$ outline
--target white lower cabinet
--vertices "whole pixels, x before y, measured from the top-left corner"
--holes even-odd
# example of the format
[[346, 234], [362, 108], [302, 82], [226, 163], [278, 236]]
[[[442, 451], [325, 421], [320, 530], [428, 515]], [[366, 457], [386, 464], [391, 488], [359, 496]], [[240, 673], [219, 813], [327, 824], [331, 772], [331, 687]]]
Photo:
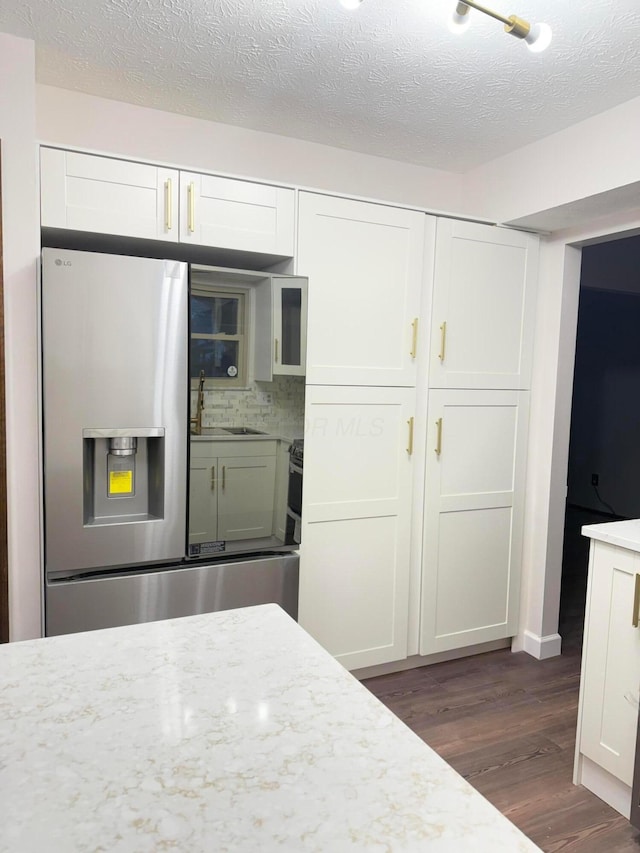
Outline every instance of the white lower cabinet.
[[637, 610], [636, 591], [640, 578], [640, 554], [608, 543], [592, 540], [591, 545], [580, 698], [576, 755], [576, 782], [584, 784], [628, 817], [635, 755], [640, 675], [640, 629], [634, 626], [634, 609]]
[[414, 389], [329, 386], [307, 386], [299, 622], [313, 637], [350, 670], [406, 658], [410, 561], [410, 523], [413, 468], [410, 431], [414, 414], [415, 393]]
[[277, 441], [256, 441], [246, 440], [229, 442], [196, 440], [191, 442], [189, 506], [189, 544], [194, 545], [208, 542], [263, 538], [272, 536], [274, 518]]
[[515, 391], [435, 390], [429, 396], [426, 460], [426, 477], [420, 637], [420, 654], [427, 655], [512, 636], [517, 632], [522, 543], [526, 439], [528, 416], [528, 393]]

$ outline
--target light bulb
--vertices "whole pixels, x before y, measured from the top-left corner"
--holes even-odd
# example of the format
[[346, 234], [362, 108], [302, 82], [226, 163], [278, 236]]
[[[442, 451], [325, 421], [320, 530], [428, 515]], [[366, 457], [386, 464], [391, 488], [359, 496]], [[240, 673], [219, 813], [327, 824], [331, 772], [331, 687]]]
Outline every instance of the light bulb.
[[340, 4], [347, 10], [354, 10], [358, 8], [364, 0], [340, 0]]
[[470, 23], [469, 6], [459, 1], [456, 8], [448, 20], [448, 29], [455, 34], [462, 34], [468, 27]]
[[538, 23], [531, 26], [530, 30], [524, 40], [527, 44], [528, 49], [532, 52], [542, 52], [548, 47], [552, 39], [552, 31], [549, 25], [545, 23]]

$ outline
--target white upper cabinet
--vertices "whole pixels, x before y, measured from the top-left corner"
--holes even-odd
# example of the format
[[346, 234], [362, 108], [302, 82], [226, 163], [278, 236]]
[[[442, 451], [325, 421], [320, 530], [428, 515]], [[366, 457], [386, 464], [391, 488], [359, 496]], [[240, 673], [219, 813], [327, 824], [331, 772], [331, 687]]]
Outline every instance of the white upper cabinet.
[[48, 148], [41, 148], [41, 223], [43, 227], [55, 228], [175, 242], [178, 238], [178, 171], [141, 163]]
[[43, 227], [66, 229], [127, 237], [159, 240], [285, 257], [293, 257], [295, 230], [295, 190], [246, 181], [188, 172], [125, 160], [43, 147], [41, 151], [41, 218]]
[[244, 181], [188, 172], [180, 172], [180, 240], [184, 243], [285, 256], [294, 256], [294, 190]]
[[474, 388], [525, 389], [530, 387], [530, 380], [537, 274], [538, 238], [524, 233], [486, 225], [440, 218], [437, 222], [435, 277], [433, 300], [429, 386], [437, 388]]
[[271, 276], [255, 287], [256, 322], [255, 327], [255, 355], [254, 378], [259, 381], [272, 381], [274, 375], [289, 375], [304, 376], [306, 364], [307, 314], [307, 278]]
[[299, 222], [296, 272], [309, 278], [309, 320], [307, 350], [307, 381], [311, 384], [390, 386], [413, 386], [416, 381], [418, 328], [425, 263], [425, 222], [429, 254], [432, 249], [435, 221], [421, 213], [377, 204], [303, 192], [299, 197]]
[[528, 393], [522, 391], [470, 390], [440, 390], [430, 392], [427, 446], [420, 653], [425, 655], [512, 636], [517, 632], [521, 564], [526, 446], [528, 415]]

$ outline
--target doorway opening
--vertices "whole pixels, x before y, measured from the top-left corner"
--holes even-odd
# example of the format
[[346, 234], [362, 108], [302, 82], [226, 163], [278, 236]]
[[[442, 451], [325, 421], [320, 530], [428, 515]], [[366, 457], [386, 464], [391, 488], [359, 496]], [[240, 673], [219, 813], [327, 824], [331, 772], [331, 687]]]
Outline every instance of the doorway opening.
[[590, 540], [581, 535], [581, 526], [640, 517], [640, 270], [640, 237], [632, 236], [583, 247], [571, 417], [559, 624], [563, 645], [581, 645], [584, 619], [588, 558]]

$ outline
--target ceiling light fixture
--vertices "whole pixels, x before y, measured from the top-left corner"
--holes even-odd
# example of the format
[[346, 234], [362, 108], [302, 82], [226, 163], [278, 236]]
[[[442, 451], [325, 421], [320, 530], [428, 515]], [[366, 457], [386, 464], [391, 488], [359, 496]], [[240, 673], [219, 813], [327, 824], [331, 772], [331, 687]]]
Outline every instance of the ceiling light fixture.
[[[469, 10], [473, 8], [503, 23], [505, 32], [524, 41], [531, 52], [541, 52], [548, 47], [552, 39], [552, 30], [546, 23], [531, 24], [527, 21], [515, 15], [504, 16], [480, 4], [474, 0], [458, 0], [456, 7], [449, 20], [448, 25], [450, 30], [458, 35], [467, 29], [470, 23]], [[363, 0], [338, 0], [345, 9], [355, 10], [362, 4]]]
[[469, 25], [469, 9], [473, 8], [503, 23], [505, 32], [525, 41], [529, 49], [533, 52], [541, 52], [549, 46], [552, 38], [552, 32], [550, 26], [544, 23], [531, 24], [527, 21], [514, 15], [506, 17], [488, 8], [481, 5], [474, 0], [459, 0], [449, 23], [449, 28], [455, 32], [462, 32]]

